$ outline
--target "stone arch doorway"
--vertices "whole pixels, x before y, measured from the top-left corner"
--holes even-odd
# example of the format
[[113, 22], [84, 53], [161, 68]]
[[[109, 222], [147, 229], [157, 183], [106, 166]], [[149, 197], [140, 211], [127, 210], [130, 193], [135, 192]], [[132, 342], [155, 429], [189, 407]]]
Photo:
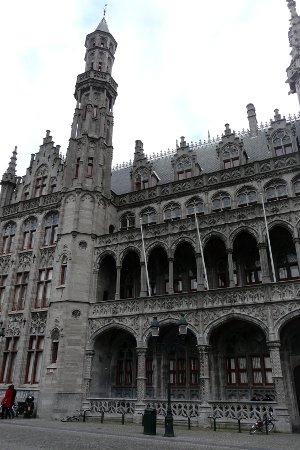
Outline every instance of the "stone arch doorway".
[[137, 356], [136, 349], [136, 340], [134, 336], [127, 331], [118, 328], [114, 328], [102, 334], [95, 339], [94, 346], [94, 353], [91, 372], [90, 395], [95, 398], [136, 398]]

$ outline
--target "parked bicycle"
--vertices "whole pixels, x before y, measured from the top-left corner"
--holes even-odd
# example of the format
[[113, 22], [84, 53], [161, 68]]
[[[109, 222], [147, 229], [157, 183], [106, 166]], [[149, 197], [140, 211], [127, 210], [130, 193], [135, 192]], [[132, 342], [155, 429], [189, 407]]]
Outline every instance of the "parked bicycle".
[[270, 411], [269, 416], [265, 415], [262, 420], [260, 419], [257, 420], [254, 425], [251, 426], [250, 430], [250, 434], [253, 434], [257, 432], [257, 431], [262, 432], [266, 432], [266, 433], [270, 432], [274, 429], [275, 423], [274, 423], [276, 419], [274, 418], [272, 413]]
[[90, 410], [76, 410], [76, 413], [70, 416], [68, 416], [68, 415], [62, 418], [61, 419], [62, 422], [79, 422], [81, 419], [82, 418], [84, 422], [86, 417], [86, 412]]

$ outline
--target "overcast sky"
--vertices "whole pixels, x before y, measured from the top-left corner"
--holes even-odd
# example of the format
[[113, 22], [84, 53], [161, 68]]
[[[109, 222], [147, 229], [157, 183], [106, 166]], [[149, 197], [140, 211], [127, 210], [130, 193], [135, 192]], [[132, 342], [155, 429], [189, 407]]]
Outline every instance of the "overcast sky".
[[[207, 139], [209, 129], [211, 137], [222, 134], [226, 121], [236, 131], [248, 127], [246, 105], [251, 102], [255, 104], [258, 121], [269, 121], [277, 107], [283, 115], [298, 113], [299, 107], [296, 95], [288, 95], [289, 87], [286, 83], [286, 69], [290, 62], [288, 36], [290, 14], [285, 0], [184, 0], [110, 0], [106, 17], [110, 31], [119, 42], [112, 74], [119, 86], [114, 112], [115, 117], [114, 136], [114, 164], [132, 159], [135, 139], [142, 139], [147, 154], [174, 148], [176, 140], [183, 134], [188, 142]], [[30, 154], [37, 152], [47, 129], [51, 130], [52, 139], [66, 152], [75, 105], [74, 92], [76, 76], [84, 71], [85, 35], [95, 30], [103, 15], [104, 0], [53, 0], [49, 2], [38, 0], [13, 0], [2, 4], [0, 22], [1, 56], [2, 61], [0, 74], [1, 88], [1, 174], [6, 170], [14, 145], [18, 146], [18, 175], [23, 175], [30, 160]]]

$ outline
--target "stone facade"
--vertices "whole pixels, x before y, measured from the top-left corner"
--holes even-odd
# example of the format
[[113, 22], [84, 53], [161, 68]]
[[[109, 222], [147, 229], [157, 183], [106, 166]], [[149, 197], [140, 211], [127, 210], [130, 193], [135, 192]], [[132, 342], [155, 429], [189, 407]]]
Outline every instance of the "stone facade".
[[[268, 411], [275, 411], [278, 429], [287, 431], [300, 426], [300, 345], [300, 235], [299, 116], [282, 118], [277, 109], [270, 124], [258, 127], [254, 105], [247, 105], [248, 131], [233, 133], [227, 123], [220, 139], [189, 145], [183, 136], [175, 151], [151, 159], [145, 155], [142, 141], [136, 140], [133, 165], [112, 170], [113, 107], [117, 94], [117, 85], [111, 74], [117, 44], [103, 18], [96, 30], [86, 37], [85, 72], [77, 77], [75, 96], [77, 102], [66, 160], [61, 155], [48, 130], [38, 153], [32, 155], [25, 177], [16, 177], [17, 148], [13, 153], [8, 169], [3, 176], [0, 200], [0, 283], [2, 334], [0, 372], [2, 390], [13, 381], [19, 393], [35, 392], [39, 416], [58, 416], [82, 407], [91, 409], [90, 414], [128, 414], [139, 420], [146, 404], [156, 405], [159, 417], [166, 413], [166, 386], [171, 383], [173, 410], [177, 421], [189, 417], [202, 426], [208, 424], [208, 415], [215, 414], [227, 421], [238, 416], [249, 422]], [[297, 31], [299, 20], [293, 1], [287, 1], [292, 14], [290, 36]], [[296, 75], [290, 75], [296, 55], [288, 72], [298, 93]]]

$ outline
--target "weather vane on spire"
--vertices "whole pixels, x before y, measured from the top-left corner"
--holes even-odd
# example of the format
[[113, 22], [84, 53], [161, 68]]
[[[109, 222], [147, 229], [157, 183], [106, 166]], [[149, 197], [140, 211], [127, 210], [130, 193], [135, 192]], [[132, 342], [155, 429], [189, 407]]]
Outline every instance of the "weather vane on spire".
[[108, 7], [107, 2], [104, 6], [103, 16], [105, 17], [107, 8], [107, 5]]

